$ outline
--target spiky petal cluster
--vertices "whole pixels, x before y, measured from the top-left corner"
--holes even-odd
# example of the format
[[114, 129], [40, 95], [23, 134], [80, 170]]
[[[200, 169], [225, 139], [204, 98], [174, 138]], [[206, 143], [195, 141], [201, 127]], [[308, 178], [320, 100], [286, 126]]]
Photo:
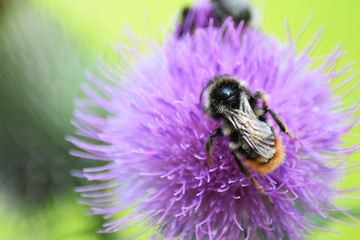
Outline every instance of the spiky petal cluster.
[[[342, 113], [339, 99], [333, 98], [329, 83], [337, 74], [333, 71], [325, 71], [336, 59], [336, 54], [330, 56], [323, 65], [313, 68], [313, 62], [307, 55], [307, 51], [297, 56], [294, 44], [280, 44], [274, 39], [254, 30], [236, 28], [228, 21], [221, 29], [213, 28], [199, 29], [191, 36], [187, 35], [180, 40], [171, 38], [161, 46], [152, 46], [153, 55], [145, 57], [133, 52], [138, 57], [136, 65], [131, 67], [131, 71], [118, 67], [119, 72], [104, 67], [100, 70], [109, 81], [97, 80], [92, 74], [87, 76], [102, 93], [85, 88], [90, 100], [79, 102], [75, 115], [78, 134], [91, 140], [68, 138], [85, 152], [72, 151], [74, 155], [106, 162], [103, 167], [84, 169], [82, 176], [90, 180], [101, 180], [103, 184], [85, 187], [78, 189], [91, 205], [94, 213], [109, 217], [124, 209], [134, 207], [134, 212], [127, 217], [110, 222], [104, 226], [104, 231], [115, 231], [132, 222], [147, 220], [156, 230], [154, 234], [165, 238], [198, 239], [300, 239], [314, 227], [307, 216], [314, 215], [331, 218], [327, 211], [340, 211], [333, 204], [331, 198], [340, 192], [331, 184], [345, 174], [336, 164], [339, 155], [346, 155], [351, 150], [340, 147], [340, 139], [352, 127], [345, 121], [351, 119], [352, 112]], [[275, 205], [271, 205], [239, 170], [230, 152], [227, 138], [216, 138], [213, 156], [214, 166], [208, 168], [204, 144], [210, 133], [222, 123], [205, 116], [199, 103], [199, 94], [208, 81], [217, 74], [231, 74], [247, 82], [249, 88], [254, 91], [262, 88], [270, 97], [269, 104], [286, 123], [288, 128], [301, 139], [293, 140], [281, 133], [286, 150], [286, 158], [283, 164], [272, 173], [263, 177], [254, 174], [260, 184], [272, 198]], [[105, 119], [97, 115], [92, 107], [97, 107], [110, 113]]]

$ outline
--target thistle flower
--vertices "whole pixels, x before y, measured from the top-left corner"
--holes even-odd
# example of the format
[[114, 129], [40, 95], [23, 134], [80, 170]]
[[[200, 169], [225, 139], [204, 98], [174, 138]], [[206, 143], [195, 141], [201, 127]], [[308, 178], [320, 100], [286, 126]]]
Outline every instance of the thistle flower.
[[[144, 56], [130, 48], [131, 55], [136, 57], [135, 66], [130, 60], [116, 70], [103, 66], [99, 68], [107, 81], [100, 80], [88, 73], [89, 80], [93, 82], [101, 93], [94, 91], [88, 87], [83, 88], [91, 100], [79, 101], [75, 113], [78, 135], [88, 137], [88, 141], [82, 138], [67, 138], [86, 152], [72, 151], [73, 155], [107, 162], [101, 167], [84, 169], [81, 175], [91, 181], [104, 181], [99, 185], [81, 187], [77, 189], [91, 206], [94, 214], [102, 214], [109, 218], [123, 209], [134, 208], [134, 212], [123, 218], [111, 221], [104, 225], [103, 231], [111, 232], [145, 220], [156, 230], [152, 237], [191, 239], [301, 239], [316, 226], [311, 222], [310, 216], [333, 219], [329, 212], [336, 211], [349, 215], [333, 203], [332, 198], [341, 192], [332, 185], [346, 174], [341, 165], [342, 157], [354, 151], [354, 147], [346, 148], [341, 147], [341, 138], [353, 126], [351, 109], [343, 111], [340, 99], [333, 97], [330, 82], [339, 72], [326, 70], [339, 58], [339, 52], [335, 51], [319, 66], [315, 68], [307, 50], [297, 56], [293, 42], [282, 44], [270, 37], [250, 28], [235, 27], [229, 20], [220, 29], [212, 27], [196, 30], [192, 36], [186, 35], [180, 41], [175, 37], [169, 39], [162, 45], [151, 45], [152, 55]], [[212, 77], [219, 74], [230, 74], [244, 80], [253, 91], [261, 89], [270, 96], [269, 104], [286, 123], [288, 128], [301, 139], [295, 140], [283, 136], [283, 143], [286, 148], [286, 157], [282, 165], [268, 175], [262, 176], [253, 173], [258, 182], [274, 201], [273, 207], [242, 173], [232, 157], [226, 138], [216, 138], [213, 154], [214, 165], [208, 168], [205, 147], [205, 142], [211, 132], [222, 124], [205, 115], [199, 102], [199, 96], [202, 89]], [[109, 115], [104, 118], [96, 114], [94, 107], [107, 111]]]

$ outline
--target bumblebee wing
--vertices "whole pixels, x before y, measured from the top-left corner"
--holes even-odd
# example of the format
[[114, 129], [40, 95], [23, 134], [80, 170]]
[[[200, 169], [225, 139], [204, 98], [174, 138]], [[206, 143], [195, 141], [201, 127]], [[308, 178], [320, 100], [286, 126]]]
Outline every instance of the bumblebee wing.
[[256, 115], [251, 107], [248, 99], [246, 95], [245, 94], [241, 94], [240, 97], [240, 102], [239, 111], [241, 111], [243, 113], [248, 115], [252, 118], [257, 118]]
[[275, 153], [275, 147], [274, 149], [275, 142], [274, 135], [271, 129], [265, 122], [258, 120], [257, 116], [252, 112], [252, 114], [244, 113], [243, 111], [230, 109], [232, 110], [228, 110], [227, 118], [232, 125], [235, 130], [239, 131], [241, 135], [246, 142], [256, 153], [265, 158], [269, 159], [273, 157]]

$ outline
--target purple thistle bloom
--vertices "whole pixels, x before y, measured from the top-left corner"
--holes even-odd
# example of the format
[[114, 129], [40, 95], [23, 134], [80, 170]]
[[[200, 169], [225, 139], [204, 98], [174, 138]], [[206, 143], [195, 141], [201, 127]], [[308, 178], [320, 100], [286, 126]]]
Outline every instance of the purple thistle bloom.
[[[129, 216], [104, 224], [104, 232], [111, 232], [146, 219], [156, 229], [154, 237], [189, 239], [301, 239], [316, 226], [311, 222], [311, 216], [333, 219], [328, 212], [337, 211], [348, 214], [333, 204], [332, 198], [341, 192], [333, 185], [344, 176], [343, 157], [354, 151], [354, 147], [346, 148], [341, 147], [341, 138], [355, 124], [352, 118], [353, 111], [342, 108], [340, 99], [333, 97], [330, 83], [340, 72], [328, 71], [341, 54], [336, 50], [319, 67], [313, 68], [314, 63], [308, 56], [308, 49], [297, 56], [294, 43], [280, 44], [274, 39], [250, 28], [234, 27], [228, 20], [220, 29], [211, 27], [195, 31], [192, 36], [186, 35], [180, 40], [171, 37], [163, 46], [151, 45], [153, 55], [145, 57], [133, 49], [128, 50], [136, 58], [136, 65], [126, 62], [115, 70], [105, 67], [99, 69], [108, 81], [102, 81], [88, 73], [88, 77], [102, 93], [83, 88], [91, 100], [78, 101], [74, 124], [78, 129], [76, 134], [91, 139], [67, 138], [86, 152], [72, 151], [73, 155], [107, 162], [103, 167], [84, 169], [81, 175], [89, 180], [104, 181], [99, 185], [81, 187], [77, 189], [91, 206], [94, 214], [104, 214], [107, 219], [123, 209], [135, 208]], [[289, 130], [301, 139], [294, 140], [281, 133], [286, 151], [286, 157], [282, 165], [271, 173], [262, 177], [253, 173], [258, 182], [274, 201], [273, 207], [239, 169], [230, 151], [227, 138], [216, 138], [213, 154], [214, 164], [210, 169], [207, 164], [205, 142], [211, 132], [222, 124], [205, 115], [199, 102], [199, 96], [202, 89], [212, 77], [221, 74], [230, 74], [245, 81], [253, 92], [262, 88], [270, 97], [269, 106], [281, 116]], [[104, 119], [95, 113], [94, 106], [110, 113]]]

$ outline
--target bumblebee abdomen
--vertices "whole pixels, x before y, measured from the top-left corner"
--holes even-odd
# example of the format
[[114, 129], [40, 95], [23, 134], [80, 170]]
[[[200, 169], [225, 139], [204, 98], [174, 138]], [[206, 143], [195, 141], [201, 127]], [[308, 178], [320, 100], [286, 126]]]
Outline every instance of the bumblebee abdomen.
[[249, 168], [256, 172], [257, 172], [262, 175], [264, 175], [270, 173], [278, 167], [284, 160], [286, 155], [285, 154], [285, 147], [283, 146], [281, 138], [278, 135], [275, 139], [275, 144], [274, 149], [275, 147], [275, 152], [274, 156], [266, 161], [267, 162], [261, 162], [264, 160], [261, 156], [258, 158], [248, 158], [245, 156], [244, 164]]
[[260, 157], [260, 155], [255, 152], [243, 138], [239, 133], [234, 131], [230, 134], [229, 145], [230, 149], [234, 152], [238, 153], [248, 159], [255, 159]]

